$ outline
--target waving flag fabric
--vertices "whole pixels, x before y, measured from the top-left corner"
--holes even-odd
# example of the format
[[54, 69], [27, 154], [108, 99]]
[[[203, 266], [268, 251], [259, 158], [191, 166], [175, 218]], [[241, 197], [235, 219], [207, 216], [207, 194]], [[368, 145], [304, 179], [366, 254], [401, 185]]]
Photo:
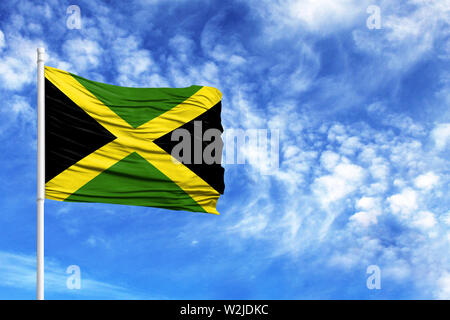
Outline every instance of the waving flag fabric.
[[202, 132], [212, 128], [223, 131], [220, 118], [221, 106], [221, 92], [214, 88], [203, 86], [193, 86], [185, 88], [137, 88], [121, 87], [88, 80], [64, 71], [45, 66], [46, 126], [46, 198], [55, 200], [81, 202], [97, 202], [158, 207], [169, 209], [213, 213], [218, 214], [216, 207], [218, 198], [224, 191], [224, 170], [220, 163], [207, 164], [203, 162], [194, 164], [175, 162], [170, 152], [176, 143], [172, 141], [171, 135], [174, 130], [182, 128], [193, 134], [194, 124], [200, 122]]

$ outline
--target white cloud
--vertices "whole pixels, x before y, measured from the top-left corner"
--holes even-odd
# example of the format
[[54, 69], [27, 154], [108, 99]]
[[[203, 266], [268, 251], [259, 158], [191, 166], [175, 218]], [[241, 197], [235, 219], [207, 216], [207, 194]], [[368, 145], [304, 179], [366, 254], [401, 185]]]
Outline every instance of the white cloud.
[[373, 224], [377, 224], [377, 215], [373, 214], [372, 212], [360, 211], [361, 212], [357, 212], [349, 218], [351, 220], [349, 221], [354, 221], [360, 225], [364, 227], [367, 227]]
[[[139, 297], [131, 292], [129, 289], [93, 279], [81, 269], [81, 290], [71, 290], [67, 289], [66, 284], [67, 279], [66, 268], [54, 260], [46, 259], [45, 284], [47, 292], [55, 292], [69, 294], [82, 297], [98, 297], [107, 296], [116, 299], [138, 299]], [[36, 256], [0, 251], [0, 265], [2, 272], [0, 272], [0, 286], [10, 287], [24, 289], [34, 294], [36, 283]]]
[[412, 273], [413, 271], [411, 265], [405, 260], [398, 256], [398, 254], [396, 251], [395, 256], [392, 260], [388, 259], [389, 263], [382, 270], [382, 274], [385, 279], [392, 279], [398, 281], [403, 281], [412, 278]]
[[174, 52], [176, 53], [179, 60], [184, 63], [187, 63], [192, 55], [192, 53], [195, 47], [195, 43], [193, 40], [181, 35], [176, 35], [176, 36], [170, 39], [169, 41], [169, 45]]
[[372, 158], [373, 160], [376, 156], [376, 153], [375, 146], [363, 146], [362, 150], [358, 157], [362, 162], [368, 163], [372, 162]]
[[35, 116], [35, 112], [34, 110], [24, 98], [20, 96], [14, 96], [12, 100], [13, 100], [12, 106], [10, 110], [16, 117], [20, 117], [24, 122], [29, 123], [33, 123], [36, 117]]
[[356, 205], [356, 208], [363, 210], [369, 211], [372, 210], [379, 209], [379, 204], [378, 201], [380, 200], [372, 197], [363, 197], [359, 199]]
[[67, 55], [68, 59], [75, 68], [77, 72], [89, 71], [98, 67], [101, 62], [101, 55], [103, 51], [100, 45], [95, 41], [87, 39], [76, 38], [65, 41], [63, 45], [63, 49], [65, 54]]
[[219, 11], [217, 14], [207, 21], [202, 31], [200, 41], [202, 50], [205, 54], [218, 62], [222, 62], [227, 63], [233, 56], [234, 61], [238, 57], [242, 57], [246, 52], [242, 43], [233, 37], [229, 37], [226, 39], [222, 36], [223, 32], [223, 28], [228, 18], [227, 15], [227, 11], [223, 11]]
[[388, 177], [390, 169], [389, 167], [389, 163], [383, 158], [379, 157], [372, 159], [372, 163], [370, 167], [370, 172], [372, 176], [375, 180], [380, 180], [384, 181]]
[[394, 195], [388, 198], [387, 200], [393, 213], [395, 214], [399, 214], [404, 216], [408, 216], [410, 214], [418, 208], [417, 199], [417, 193], [410, 188], [406, 188], [400, 193]]
[[320, 158], [321, 165], [326, 169], [329, 171], [332, 171], [336, 166], [337, 165], [340, 158], [339, 154], [336, 153], [332, 151], [326, 151], [324, 152], [323, 152]]
[[299, 154], [301, 150], [296, 146], [288, 145], [290, 146], [286, 146], [288, 147], [284, 149], [284, 157], [288, 159], [293, 157]]
[[345, 127], [341, 124], [335, 124], [329, 129], [328, 134], [328, 140], [333, 141], [338, 141], [339, 143], [343, 143], [347, 137], [346, 131]]
[[[116, 67], [119, 74], [118, 79], [119, 84], [123, 86], [134, 86], [143, 87], [147, 85], [146, 83], [139, 83], [151, 74], [155, 75], [159, 72], [159, 68], [155, 64], [148, 50], [141, 48], [139, 41], [134, 36], [127, 36], [129, 37], [119, 38], [114, 42], [113, 48], [116, 53], [114, 56]], [[157, 81], [160, 79], [153, 78], [152, 81]]]
[[25, 85], [30, 83], [35, 80], [36, 60], [36, 47], [45, 47], [41, 41], [35, 41], [19, 36], [11, 36], [8, 42], [8, 46], [4, 50], [0, 52], [0, 80], [3, 88], [11, 90], [19, 90]]
[[385, 125], [390, 127], [399, 129], [404, 134], [415, 136], [420, 136], [424, 135], [425, 131], [422, 125], [414, 121], [409, 117], [402, 113], [389, 113], [385, 111], [389, 108], [382, 103], [379, 102], [369, 105], [368, 110], [371, 116], [381, 123]]
[[288, 1], [288, 5], [285, 7], [291, 17], [302, 21], [306, 26], [315, 31], [319, 31], [329, 30], [338, 27], [347, 26], [351, 24], [356, 17], [361, 16], [361, 12], [365, 12], [366, 5], [367, 1], [345, 0], [337, 0], [333, 1], [323, 0], [302, 0], [300, 1]]
[[437, 298], [443, 300], [450, 300], [450, 272], [446, 272], [438, 279], [437, 283], [438, 289]]
[[361, 21], [361, 26], [365, 26], [365, 21], [368, 16], [366, 13], [366, 9], [370, 1], [366, 0], [356, 1], [358, 0], [337, 0], [333, 1], [321, 0], [284, 0], [276, 2], [268, 1], [254, 1], [253, 6], [266, 21], [268, 28], [267, 32], [270, 37], [280, 37], [280, 33], [286, 27], [290, 28], [305, 29], [311, 32], [327, 33], [346, 28], [358, 22], [358, 17]]
[[[435, 42], [440, 35], [442, 30], [446, 28], [450, 19], [448, 13], [448, 1], [409, 0], [400, 3], [393, 1], [384, 1], [381, 5], [382, 32], [374, 34], [373, 30], [356, 29], [353, 32], [353, 38], [357, 47], [369, 54], [380, 57], [383, 62], [383, 68], [397, 70], [401, 72], [405, 72], [426, 54], [433, 50]], [[412, 9], [405, 10], [408, 5]]]
[[344, 141], [341, 145], [340, 149], [340, 153], [349, 156], [354, 155], [356, 151], [362, 147], [362, 145], [360, 142], [358, 137], [352, 136], [354, 137], [349, 137], [346, 139]]
[[5, 41], [4, 34], [1, 29], [0, 32], [0, 53], [1, 51], [5, 45]]
[[448, 226], [450, 226], [450, 212], [447, 213], [442, 216], [442, 221]]
[[380, 201], [378, 198], [370, 197], [362, 197], [356, 202], [355, 208], [362, 211], [357, 212], [348, 219], [351, 221], [353, 221], [360, 225], [360, 226], [367, 227], [378, 222], [376, 217], [381, 214], [381, 210]]
[[102, 246], [106, 248], [110, 248], [110, 245], [109, 240], [99, 236], [92, 235], [84, 242], [88, 245], [92, 247]]
[[432, 172], [428, 172], [428, 173], [418, 176], [414, 181], [415, 186], [420, 189], [423, 189], [428, 190], [433, 188], [439, 181], [439, 176], [436, 175]]
[[414, 215], [412, 224], [417, 227], [423, 229], [429, 229], [435, 226], [437, 222], [435, 216], [432, 212], [426, 211], [421, 211]]
[[450, 123], [444, 123], [438, 125], [433, 129], [432, 134], [431, 134], [435, 144], [436, 148], [440, 151], [444, 150], [447, 146], [450, 140]]
[[19, 128], [22, 129], [26, 129], [27, 133], [34, 132], [36, 125], [36, 114], [35, 110], [31, 107], [27, 99], [24, 96], [14, 95], [3, 102], [1, 107], [0, 112], [2, 123], [1, 122], [0, 133], [8, 132], [6, 131]]
[[363, 167], [348, 163], [341, 163], [334, 168], [332, 174], [320, 177], [315, 180], [312, 188], [316, 196], [322, 204], [326, 207], [331, 203], [341, 199], [356, 190], [363, 182], [365, 173]]
[[262, 214], [257, 214], [259, 215], [254, 215], [246, 217], [236, 224], [230, 227], [228, 231], [238, 231], [246, 237], [251, 236], [255, 236], [265, 229], [267, 225], [267, 217]]

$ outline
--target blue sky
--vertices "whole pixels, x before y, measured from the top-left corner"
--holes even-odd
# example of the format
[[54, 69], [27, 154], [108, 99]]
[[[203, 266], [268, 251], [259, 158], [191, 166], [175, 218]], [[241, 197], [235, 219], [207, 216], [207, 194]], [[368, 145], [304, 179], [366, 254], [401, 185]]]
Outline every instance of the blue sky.
[[[450, 1], [409, 0], [405, 1], [370, 0], [190, 1], [137, 0], [133, 1], [7, 1], [0, 2], [0, 138], [2, 146], [0, 172], [0, 299], [35, 298], [36, 178], [36, 47], [43, 46], [48, 52], [47, 64], [90, 79], [118, 85], [147, 87], [205, 85], [215, 86], [223, 92], [223, 123], [225, 128], [267, 129], [280, 131], [280, 168], [269, 175], [262, 175], [257, 164], [226, 165], [226, 192], [217, 205], [221, 216], [102, 204], [70, 204], [47, 200], [45, 221], [46, 299], [450, 299], [450, 213], [449, 209], [450, 83]], [[66, 27], [67, 7], [73, 3], [81, 8], [82, 29], [73, 31]], [[71, 264], [81, 268], [81, 290], [68, 290], [66, 269]], [[368, 290], [366, 268], [376, 264], [381, 270], [381, 290]], [[381, 29], [369, 29], [366, 25], [368, 5], [380, 6]]]

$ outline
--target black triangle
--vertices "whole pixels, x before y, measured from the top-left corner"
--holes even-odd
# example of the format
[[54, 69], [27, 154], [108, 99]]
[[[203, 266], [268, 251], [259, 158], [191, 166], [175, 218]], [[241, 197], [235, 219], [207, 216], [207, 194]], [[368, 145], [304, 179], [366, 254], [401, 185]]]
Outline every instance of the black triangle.
[[[203, 156], [201, 164], [193, 164], [193, 158], [190, 164], [183, 164], [191, 170], [210, 185], [213, 188], [220, 193], [223, 194], [225, 189], [224, 180], [224, 169], [220, 163], [207, 164], [203, 162]], [[221, 124], [221, 101], [207, 111], [191, 121], [186, 123], [180, 127], [189, 131], [191, 138], [191, 155], [194, 155], [194, 139], [199, 138], [194, 136], [194, 121], [201, 121], [202, 125], [202, 138], [205, 131], [211, 128], [215, 128], [223, 132], [223, 128]], [[178, 141], [171, 141], [172, 131], [153, 141], [156, 144], [171, 155], [173, 147], [179, 143]], [[208, 141], [202, 141], [202, 152], [210, 142]], [[179, 157], [177, 157], [180, 162], [182, 162]]]
[[47, 182], [80, 160], [106, 144], [117, 138], [108, 131], [71, 100], [53, 84], [49, 80], [45, 79], [45, 119], [46, 123], [45, 136], [45, 143], [46, 147], [45, 158], [45, 176]]

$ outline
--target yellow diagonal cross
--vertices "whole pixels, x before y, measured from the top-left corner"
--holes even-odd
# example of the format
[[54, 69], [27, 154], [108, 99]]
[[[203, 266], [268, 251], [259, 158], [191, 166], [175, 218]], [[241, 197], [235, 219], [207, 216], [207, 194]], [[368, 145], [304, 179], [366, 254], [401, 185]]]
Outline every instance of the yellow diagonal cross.
[[46, 66], [45, 77], [69, 98], [117, 138], [79, 161], [46, 183], [46, 197], [55, 200], [64, 200], [102, 172], [132, 153], [137, 152], [145, 159], [174, 182], [198, 203], [205, 211], [218, 214], [215, 208], [220, 194], [202, 179], [188, 168], [174, 160], [172, 156], [155, 144], [154, 140], [172, 131], [202, 114], [220, 101], [221, 93], [217, 89], [210, 87], [203, 87], [185, 101], [159, 116], [136, 128], [131, 126], [96, 97], [67, 72]]

